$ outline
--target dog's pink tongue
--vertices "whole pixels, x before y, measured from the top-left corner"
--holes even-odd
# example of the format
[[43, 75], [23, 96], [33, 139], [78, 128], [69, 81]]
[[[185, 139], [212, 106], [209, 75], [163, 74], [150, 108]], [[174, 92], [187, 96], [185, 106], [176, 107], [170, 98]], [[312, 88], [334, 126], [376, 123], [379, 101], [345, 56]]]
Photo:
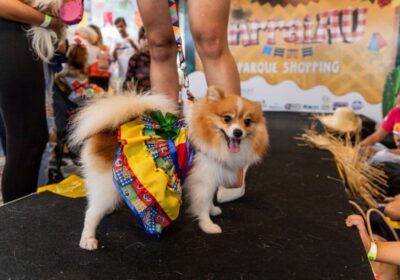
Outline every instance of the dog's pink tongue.
[[236, 139], [232, 139], [232, 137], [229, 141], [229, 151], [232, 153], [239, 153], [240, 151], [240, 140]]

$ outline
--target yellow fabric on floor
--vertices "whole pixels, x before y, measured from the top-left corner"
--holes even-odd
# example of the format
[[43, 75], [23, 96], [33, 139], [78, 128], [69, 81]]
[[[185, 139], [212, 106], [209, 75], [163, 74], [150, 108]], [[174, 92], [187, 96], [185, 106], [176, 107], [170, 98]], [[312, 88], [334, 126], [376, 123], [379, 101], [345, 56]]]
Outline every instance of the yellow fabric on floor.
[[400, 221], [391, 220], [389, 217], [385, 217], [386, 221], [395, 229], [399, 230], [400, 228]]
[[67, 197], [72, 198], [76, 198], [85, 197], [86, 195], [86, 191], [85, 187], [84, 180], [78, 176], [74, 175], [70, 175], [62, 181], [56, 184], [53, 184], [45, 186], [38, 188], [37, 192], [40, 193], [45, 191], [49, 191], [56, 194]]

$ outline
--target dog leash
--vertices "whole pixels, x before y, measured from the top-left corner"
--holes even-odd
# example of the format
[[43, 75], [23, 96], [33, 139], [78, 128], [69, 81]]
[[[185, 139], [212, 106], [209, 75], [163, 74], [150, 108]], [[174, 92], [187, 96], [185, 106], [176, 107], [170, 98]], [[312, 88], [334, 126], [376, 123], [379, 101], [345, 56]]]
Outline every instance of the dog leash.
[[[186, 62], [184, 53], [181, 33], [179, 21], [179, 17], [175, 0], [168, 0], [169, 7], [169, 11], [173, 28], [177, 49], [177, 53], [179, 61], [179, 67], [183, 74], [183, 82], [182, 87], [180, 91], [179, 98], [179, 104], [182, 109], [183, 105], [183, 100], [182, 91], [186, 91], [186, 96], [189, 106], [194, 102], [194, 95], [190, 92], [189, 87], [189, 79], [187, 75], [186, 66]], [[171, 153], [175, 167], [181, 175], [181, 180], [182, 186], [191, 167], [194, 154], [193, 148], [190, 145], [188, 140], [186, 143], [186, 149], [188, 156], [188, 162], [185, 169], [182, 174], [179, 169], [179, 165], [175, 163], [177, 162], [177, 158], [176, 153]], [[172, 148], [171, 151], [175, 151]]]
[[173, 28], [176, 43], [179, 62], [179, 68], [183, 74], [183, 81], [180, 92], [179, 97], [179, 105], [183, 105], [182, 91], [186, 91], [186, 96], [190, 105], [194, 100], [194, 96], [189, 90], [189, 81], [186, 70], [186, 62], [183, 48], [182, 37], [180, 28], [179, 19], [176, 2], [175, 0], [168, 0], [169, 7], [169, 11]]

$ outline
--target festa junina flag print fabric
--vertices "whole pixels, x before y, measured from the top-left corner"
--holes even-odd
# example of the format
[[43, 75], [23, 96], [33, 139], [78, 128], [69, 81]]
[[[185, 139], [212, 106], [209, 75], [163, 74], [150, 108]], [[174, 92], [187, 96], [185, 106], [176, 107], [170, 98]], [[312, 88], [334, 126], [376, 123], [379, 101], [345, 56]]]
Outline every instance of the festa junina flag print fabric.
[[178, 217], [181, 204], [182, 188], [183, 182], [191, 161], [191, 150], [187, 138], [187, 133], [184, 121], [176, 116], [168, 113], [164, 116], [158, 111], [148, 115], [139, 117], [121, 126], [118, 131], [118, 138], [120, 145], [117, 150], [113, 166], [113, 177], [114, 183], [124, 200], [138, 218], [146, 233], [160, 235], [163, 229]]

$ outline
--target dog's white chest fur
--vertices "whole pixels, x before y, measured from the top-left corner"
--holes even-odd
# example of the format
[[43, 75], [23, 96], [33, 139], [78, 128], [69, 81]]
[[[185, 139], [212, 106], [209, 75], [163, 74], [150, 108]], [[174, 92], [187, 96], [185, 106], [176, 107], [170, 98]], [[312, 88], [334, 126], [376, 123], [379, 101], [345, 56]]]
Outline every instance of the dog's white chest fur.
[[208, 156], [202, 153], [198, 153], [195, 157], [194, 164], [195, 166], [192, 171], [193, 171], [190, 177], [196, 177], [196, 181], [198, 179], [203, 181], [205, 185], [212, 185], [215, 189], [219, 184], [227, 185], [231, 185], [235, 181], [237, 169], [229, 167], [226, 165], [218, 161], [214, 158]]
[[184, 192], [189, 199], [190, 203], [189, 208], [189, 213], [198, 219], [200, 228], [207, 233], [221, 233], [221, 228], [212, 222], [209, 215], [215, 216], [216, 215], [221, 214], [221, 209], [213, 204], [213, 198], [218, 187], [222, 185], [231, 186], [236, 183], [238, 171], [250, 163], [250, 159], [238, 154], [230, 157], [223, 160], [213, 157], [201, 152], [195, 154], [194, 165], [187, 178], [184, 188]]

